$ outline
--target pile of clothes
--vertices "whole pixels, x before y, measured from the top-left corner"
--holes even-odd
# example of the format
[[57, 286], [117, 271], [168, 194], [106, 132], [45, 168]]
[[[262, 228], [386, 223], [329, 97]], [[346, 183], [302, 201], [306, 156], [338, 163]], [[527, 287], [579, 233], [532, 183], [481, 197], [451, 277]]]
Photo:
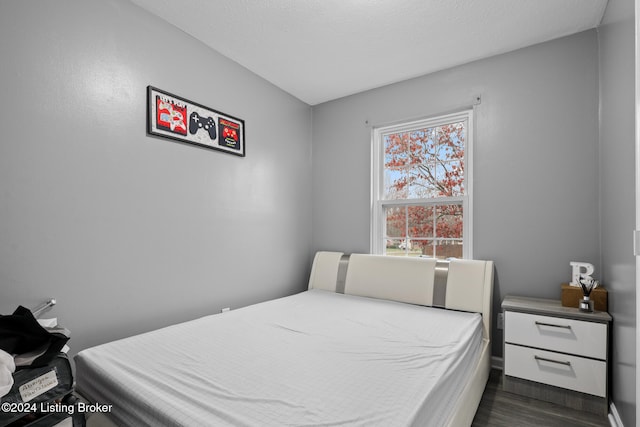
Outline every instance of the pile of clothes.
[[29, 309], [19, 306], [12, 315], [0, 315], [0, 398], [8, 394], [14, 383], [14, 373], [16, 369], [27, 368], [35, 368], [45, 366], [51, 362], [65, 347], [70, 335], [67, 329], [58, 327], [56, 322], [38, 321]]

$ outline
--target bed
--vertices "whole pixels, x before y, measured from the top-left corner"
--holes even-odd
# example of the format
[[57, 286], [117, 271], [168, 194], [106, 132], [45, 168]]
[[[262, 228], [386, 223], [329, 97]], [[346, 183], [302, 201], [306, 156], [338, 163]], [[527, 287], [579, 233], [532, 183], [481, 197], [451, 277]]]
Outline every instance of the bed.
[[433, 259], [319, 252], [315, 256], [306, 292], [195, 320], [83, 350], [76, 357], [76, 389], [86, 400], [109, 407], [109, 412], [88, 417], [88, 425], [239, 426], [470, 426], [479, 403], [490, 371], [490, 337], [493, 266], [492, 261], [464, 260], [441, 261]]

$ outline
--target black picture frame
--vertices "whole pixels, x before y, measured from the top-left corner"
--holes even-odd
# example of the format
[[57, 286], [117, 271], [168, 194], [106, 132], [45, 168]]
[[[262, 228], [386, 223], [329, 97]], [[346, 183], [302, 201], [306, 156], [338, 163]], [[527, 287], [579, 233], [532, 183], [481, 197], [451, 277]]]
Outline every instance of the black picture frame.
[[147, 134], [156, 136], [224, 152], [245, 158], [245, 124], [243, 120], [149, 85], [147, 89]]

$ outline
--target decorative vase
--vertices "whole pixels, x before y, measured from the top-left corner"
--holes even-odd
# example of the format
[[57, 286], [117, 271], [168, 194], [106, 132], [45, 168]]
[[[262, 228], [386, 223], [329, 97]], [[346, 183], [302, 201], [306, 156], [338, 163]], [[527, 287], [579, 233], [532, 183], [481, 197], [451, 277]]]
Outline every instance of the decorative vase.
[[599, 281], [595, 280], [589, 276], [580, 276], [578, 281], [582, 289], [583, 293], [583, 298], [579, 302], [578, 307], [580, 311], [587, 312], [594, 312], [594, 304], [592, 300], [590, 300], [590, 295], [593, 290], [599, 286]]
[[583, 297], [579, 302], [579, 310], [585, 312], [593, 312], [594, 310], [594, 306], [593, 302], [590, 298], [590, 296], [583, 296]]

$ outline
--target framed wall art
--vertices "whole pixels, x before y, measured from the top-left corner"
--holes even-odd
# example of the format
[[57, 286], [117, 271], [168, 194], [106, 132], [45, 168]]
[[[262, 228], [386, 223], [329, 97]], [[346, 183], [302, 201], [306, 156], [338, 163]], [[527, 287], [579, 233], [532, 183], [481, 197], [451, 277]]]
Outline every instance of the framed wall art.
[[244, 157], [245, 153], [245, 141], [244, 137], [245, 125], [244, 120], [229, 115], [161, 90], [152, 86], [147, 86], [147, 130], [148, 134], [209, 148]]

